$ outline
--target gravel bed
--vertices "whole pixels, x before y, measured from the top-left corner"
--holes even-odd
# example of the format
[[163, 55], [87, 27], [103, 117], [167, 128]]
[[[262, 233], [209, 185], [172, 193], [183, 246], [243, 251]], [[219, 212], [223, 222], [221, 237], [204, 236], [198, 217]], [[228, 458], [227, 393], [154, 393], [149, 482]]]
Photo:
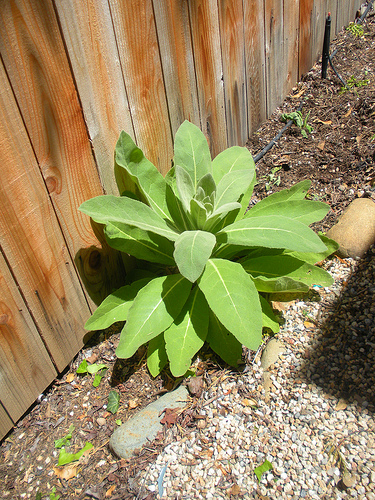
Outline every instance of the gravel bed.
[[[226, 498], [267, 499], [336, 499], [353, 498], [375, 500], [375, 451], [374, 390], [375, 305], [373, 299], [375, 288], [375, 249], [371, 249], [362, 261], [332, 259], [323, 265], [335, 277], [335, 284], [328, 288], [316, 288], [309, 300], [288, 303], [283, 314], [285, 322], [277, 337], [283, 343], [284, 351], [269, 369], [272, 385], [267, 392], [263, 385], [263, 373], [259, 354], [243, 373], [229, 372], [202, 394], [201, 416], [197, 428], [166, 447], [153, 463], [142, 473], [143, 489], [139, 497], [212, 499]], [[253, 471], [267, 459], [274, 468], [262, 474], [260, 483]], [[159, 484], [163, 490], [160, 497]]]

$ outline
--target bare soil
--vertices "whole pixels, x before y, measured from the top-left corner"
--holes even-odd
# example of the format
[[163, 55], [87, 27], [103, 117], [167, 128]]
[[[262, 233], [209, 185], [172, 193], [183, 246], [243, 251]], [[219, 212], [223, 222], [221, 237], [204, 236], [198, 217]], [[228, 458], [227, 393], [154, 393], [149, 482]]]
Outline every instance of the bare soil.
[[[98, 333], [78, 355], [67, 369], [38, 400], [0, 445], [0, 494], [5, 499], [104, 499], [154, 498], [153, 494], [141, 493], [136, 478], [138, 472], [147, 468], [169, 440], [182, 438], [191, 426], [199, 425], [199, 389], [183, 413], [174, 419], [177, 426], [166, 423], [162, 434], [130, 460], [119, 460], [109, 451], [108, 440], [119, 421], [124, 422], [139, 410], [164, 392], [172, 389], [177, 382], [166, 373], [154, 379], [149, 376], [145, 364], [144, 353], [141, 349], [130, 361], [116, 360], [114, 352], [119, 338], [118, 325], [108, 331]], [[275, 191], [286, 188], [304, 179], [312, 179], [310, 197], [330, 203], [331, 211], [314, 229], [325, 231], [332, 225], [350, 202], [357, 197], [375, 198], [375, 25], [374, 17], [368, 17], [364, 25], [365, 35], [359, 38], [344, 29], [331, 45], [331, 53], [336, 47], [338, 51], [333, 61], [338, 72], [345, 81], [357, 82], [359, 86], [340, 93], [342, 84], [329, 67], [327, 79], [321, 80], [321, 66], [318, 62], [314, 67], [291, 92], [284, 102], [249, 140], [248, 147], [255, 157], [284, 126], [280, 119], [282, 114], [295, 111], [303, 99], [302, 117], [310, 112], [308, 123], [313, 129], [305, 139], [296, 125], [289, 127], [275, 147], [257, 163], [257, 183], [252, 203]], [[57, 467], [59, 451], [55, 447], [55, 440], [66, 435], [71, 424], [75, 427], [68, 450], [74, 454], [88, 442], [94, 444], [91, 452], [70, 466]], [[205, 384], [215, 383], [227, 369], [208, 352], [202, 354], [197, 373]], [[91, 375], [77, 375], [76, 369], [85, 357], [92, 362], [105, 363], [108, 369], [99, 386], [94, 388]], [[112, 389], [120, 393], [120, 407], [115, 415], [107, 411], [108, 394]]]

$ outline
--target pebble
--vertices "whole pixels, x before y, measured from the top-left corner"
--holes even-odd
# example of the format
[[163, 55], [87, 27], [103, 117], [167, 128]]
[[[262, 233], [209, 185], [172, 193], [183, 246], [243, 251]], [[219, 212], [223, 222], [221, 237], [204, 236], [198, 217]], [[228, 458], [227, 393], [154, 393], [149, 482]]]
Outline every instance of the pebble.
[[[331, 287], [317, 289], [321, 299], [291, 302], [284, 313], [285, 322], [276, 338], [284, 345], [284, 351], [268, 370], [273, 384], [268, 397], [262, 385], [263, 369], [259, 360], [242, 373], [230, 372], [227, 378], [202, 395], [202, 401], [209, 401], [214, 395], [221, 396], [203, 407], [207, 426], [190, 430], [178, 441], [168, 444], [147, 471], [141, 471], [139, 480], [149, 492], [156, 492], [160, 471], [168, 464], [163, 480], [164, 498], [225, 499], [235, 483], [249, 500], [260, 495], [277, 500], [292, 499], [343, 499], [358, 498], [375, 500], [375, 472], [374, 415], [375, 309], [373, 305], [373, 284], [375, 280], [375, 250], [373, 247], [362, 261], [331, 259], [324, 264], [336, 281]], [[267, 459], [274, 468], [264, 473], [259, 484], [253, 469], [262, 465]], [[313, 328], [304, 328], [307, 315], [319, 324]], [[344, 462], [347, 468], [347, 486], [342, 487], [344, 475]], [[252, 406], [245, 405], [251, 398], [257, 403]], [[220, 413], [221, 407], [227, 410], [225, 416]]]

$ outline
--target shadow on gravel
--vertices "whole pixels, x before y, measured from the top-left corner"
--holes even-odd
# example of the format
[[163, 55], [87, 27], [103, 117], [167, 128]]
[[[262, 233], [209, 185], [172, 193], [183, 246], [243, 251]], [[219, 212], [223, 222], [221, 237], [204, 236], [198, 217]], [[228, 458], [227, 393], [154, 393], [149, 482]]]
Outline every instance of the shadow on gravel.
[[333, 310], [322, 324], [320, 340], [310, 354], [303, 367], [301, 374], [309, 383], [313, 383], [319, 386], [326, 392], [336, 397], [345, 399], [349, 402], [357, 401], [362, 408], [366, 408], [370, 412], [375, 413], [375, 246], [373, 246], [361, 261], [357, 263], [356, 270], [350, 278], [346, 287], [338, 298]]

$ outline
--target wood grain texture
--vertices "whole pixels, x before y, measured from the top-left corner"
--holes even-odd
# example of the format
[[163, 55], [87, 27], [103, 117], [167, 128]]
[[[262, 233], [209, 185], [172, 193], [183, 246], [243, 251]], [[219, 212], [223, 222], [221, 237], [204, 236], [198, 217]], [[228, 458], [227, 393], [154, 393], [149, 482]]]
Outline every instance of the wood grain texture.
[[152, 0], [130, 0], [126, 2], [119, 0], [109, 0], [119, 51], [125, 84], [132, 116], [137, 144], [143, 151], [146, 157], [164, 174], [170, 169], [173, 155], [171, 128], [165, 90], [153, 9]]
[[300, 0], [299, 30], [299, 77], [308, 72], [313, 64], [311, 45], [313, 26], [312, 14], [314, 5], [314, 0]]
[[53, 207], [27, 134], [3, 66], [0, 64], [0, 236], [2, 249], [36, 323], [59, 370], [63, 370], [82, 346], [82, 339], [85, 333], [83, 326], [89, 316], [90, 312]]
[[284, 77], [284, 86], [282, 92], [284, 98], [298, 81], [298, 70], [299, 30], [299, 0], [289, 0], [284, 2], [284, 32], [283, 36], [284, 40], [284, 59], [286, 66], [286, 73]]
[[254, 132], [266, 118], [266, 87], [265, 76], [264, 23], [264, 15], [263, 0], [244, 0], [244, 28], [247, 92], [247, 102], [248, 124], [249, 135]]
[[267, 105], [267, 116], [270, 116], [275, 108], [281, 103], [284, 98], [283, 92], [286, 78], [285, 74], [286, 62], [284, 59], [284, 23], [283, 4], [278, 0], [267, 0], [265, 3], [264, 17], [265, 23], [265, 47], [266, 69], [266, 83]]
[[13, 425], [14, 425], [12, 421], [9, 417], [0, 401], [0, 440], [4, 438], [8, 432], [12, 429]]
[[118, 195], [118, 191], [114, 175], [114, 149], [121, 130], [125, 130], [134, 139], [133, 126], [126, 94], [111, 16], [108, 3], [94, 0], [54, 0], [65, 43], [68, 53], [83, 110], [101, 181], [106, 193]]
[[34, 401], [53, 380], [56, 376], [56, 372], [25, 303], [8, 269], [5, 259], [0, 253], [0, 378], [0, 400], [15, 423]]
[[244, 146], [248, 138], [246, 103], [246, 76], [244, 34], [244, 27], [243, 4], [242, 0], [218, 0], [219, 10], [220, 30], [224, 83], [228, 146], [240, 145]]
[[93, 156], [81, 108], [76, 92], [67, 57], [51, 0], [44, 1], [42, 5], [32, 0], [12, 0], [3, 3], [0, 12], [0, 21], [2, 25], [0, 32], [0, 51], [36, 157], [70, 252], [73, 256], [81, 248], [94, 244], [95, 240], [88, 217], [77, 211], [81, 202], [103, 193]]
[[188, 0], [171, 0], [165, 1], [153, 0], [153, 5], [158, 39], [169, 111], [173, 138], [180, 124], [186, 119], [198, 126], [201, 127], [199, 109], [197, 87], [192, 46], [188, 6]]
[[192, 32], [193, 45], [201, 120], [201, 127], [208, 140], [212, 157], [227, 148], [227, 140], [225, 110], [223, 73], [220, 42], [218, 10], [217, 2], [213, 0], [189, 0], [190, 21]]

